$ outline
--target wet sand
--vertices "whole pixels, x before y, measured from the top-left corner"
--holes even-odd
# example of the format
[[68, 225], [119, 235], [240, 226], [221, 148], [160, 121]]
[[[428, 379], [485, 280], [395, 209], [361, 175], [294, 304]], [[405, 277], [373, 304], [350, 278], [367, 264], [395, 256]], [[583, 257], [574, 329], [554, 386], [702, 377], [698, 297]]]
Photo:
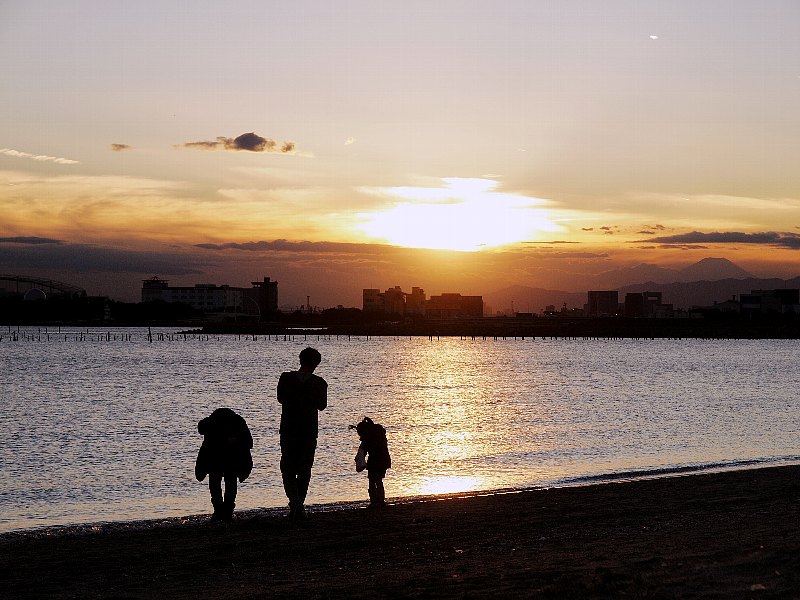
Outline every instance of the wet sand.
[[288, 523], [281, 510], [244, 513], [232, 524], [209, 524], [205, 515], [161, 522], [27, 531], [0, 535], [0, 592], [4, 598], [330, 598], [448, 598], [523, 597], [546, 598], [800, 598], [800, 465], [514, 493], [401, 503], [375, 513], [361, 508], [315, 512], [303, 524]]

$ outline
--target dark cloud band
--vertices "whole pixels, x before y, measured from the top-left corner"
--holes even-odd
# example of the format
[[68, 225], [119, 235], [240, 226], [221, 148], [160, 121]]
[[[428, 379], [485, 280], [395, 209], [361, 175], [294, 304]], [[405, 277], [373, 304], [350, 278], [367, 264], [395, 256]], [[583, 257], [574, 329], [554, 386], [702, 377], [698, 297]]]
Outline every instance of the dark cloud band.
[[298, 253], [302, 252], [313, 253], [340, 253], [367, 254], [393, 252], [400, 252], [404, 249], [387, 245], [329, 242], [291, 241], [283, 239], [279, 239], [271, 241], [243, 242], [244, 243], [231, 242], [219, 244], [209, 243], [194, 244], [196, 248], [215, 251], [236, 250], [258, 252], [289, 252]]
[[800, 250], [800, 234], [788, 232], [766, 232], [754, 233], [732, 232], [714, 232], [706, 233], [694, 231], [690, 233], [650, 238], [646, 240], [637, 240], [636, 243], [646, 242], [670, 245], [703, 244], [753, 244]]
[[0, 243], [9, 243], [27, 245], [33, 245], [52, 244], [59, 245], [64, 243], [62, 240], [32, 236], [18, 236], [16, 237], [0, 237]]
[[[206, 267], [217, 264], [200, 255], [188, 256], [183, 253], [150, 252], [103, 247], [80, 244], [69, 244], [56, 240], [48, 242], [17, 242], [18, 245], [4, 247], [0, 253], [0, 271], [24, 272], [33, 269], [39, 270], [43, 269], [48, 270], [57, 265], [60, 270], [78, 272], [155, 273], [167, 275], [200, 275]], [[0, 238], [7, 241], [14, 238]]]
[[272, 139], [263, 137], [252, 132], [241, 135], [235, 138], [223, 137], [217, 137], [215, 141], [200, 141], [181, 144], [180, 147], [195, 149], [208, 150], [242, 151], [275, 153], [292, 154], [296, 149], [296, 144], [291, 141], [286, 141], [279, 143]]

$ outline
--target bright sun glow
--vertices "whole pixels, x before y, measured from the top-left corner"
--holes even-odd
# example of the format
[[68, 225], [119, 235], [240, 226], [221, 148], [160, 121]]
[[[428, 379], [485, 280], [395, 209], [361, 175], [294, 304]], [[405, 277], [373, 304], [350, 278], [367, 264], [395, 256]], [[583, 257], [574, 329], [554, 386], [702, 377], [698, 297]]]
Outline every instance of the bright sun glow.
[[495, 192], [497, 184], [494, 180], [450, 178], [444, 180], [444, 186], [437, 188], [405, 187], [389, 188], [366, 188], [361, 190], [371, 194], [387, 196], [399, 202], [385, 211], [359, 214], [363, 222], [361, 229], [372, 237], [400, 246], [419, 248], [473, 251], [488, 247], [504, 245], [536, 238], [538, 233], [564, 231], [561, 227], [548, 218], [546, 211], [540, 208], [547, 201], [531, 197]]
[[485, 487], [482, 481], [478, 478], [465, 476], [444, 476], [423, 480], [418, 488], [417, 493], [421, 495], [428, 495], [451, 494], [479, 490]]

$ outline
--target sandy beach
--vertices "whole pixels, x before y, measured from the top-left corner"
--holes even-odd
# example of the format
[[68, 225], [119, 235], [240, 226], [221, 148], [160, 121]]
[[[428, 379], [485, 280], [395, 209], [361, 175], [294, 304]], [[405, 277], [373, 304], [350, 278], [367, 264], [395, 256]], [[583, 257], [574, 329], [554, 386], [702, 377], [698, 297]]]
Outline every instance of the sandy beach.
[[505, 597], [578, 598], [800, 598], [800, 465], [565, 488], [420, 501], [406, 501], [376, 512], [357, 507], [333, 511], [318, 507], [303, 524], [290, 523], [279, 510], [242, 513], [233, 524], [210, 524], [204, 514], [175, 520], [22, 531], [0, 536], [0, 588], [6, 598], [279, 598], [283, 597], [418, 598]]

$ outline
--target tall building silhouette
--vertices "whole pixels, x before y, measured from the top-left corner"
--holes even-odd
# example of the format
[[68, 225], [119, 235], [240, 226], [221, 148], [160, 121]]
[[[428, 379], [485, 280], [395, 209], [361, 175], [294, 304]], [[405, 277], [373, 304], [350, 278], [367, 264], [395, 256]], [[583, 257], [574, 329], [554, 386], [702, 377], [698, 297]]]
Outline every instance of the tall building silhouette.
[[588, 291], [587, 316], [592, 317], [601, 317], [614, 316], [619, 313], [619, 292], [615, 290], [611, 291]]

